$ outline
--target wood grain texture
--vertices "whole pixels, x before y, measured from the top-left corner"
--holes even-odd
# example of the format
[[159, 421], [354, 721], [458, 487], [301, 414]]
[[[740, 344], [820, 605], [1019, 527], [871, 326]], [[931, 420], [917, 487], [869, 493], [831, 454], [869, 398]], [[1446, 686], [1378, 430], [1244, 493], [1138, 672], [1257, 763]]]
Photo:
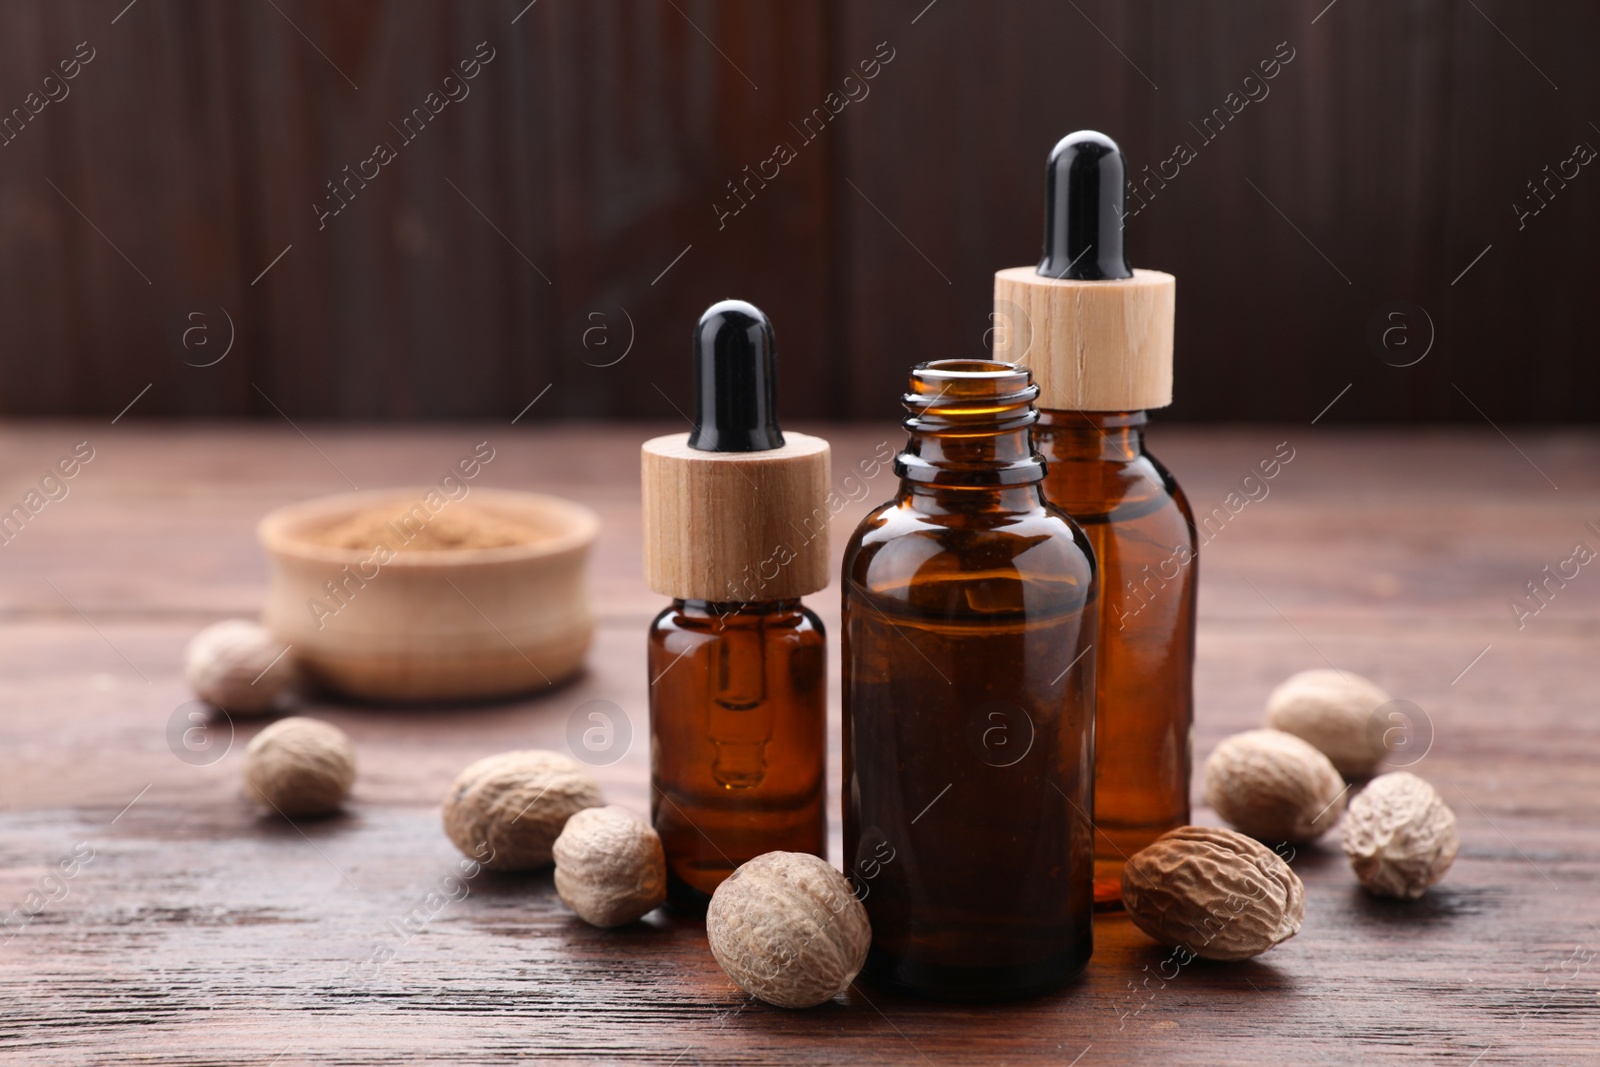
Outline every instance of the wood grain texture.
[[646, 441], [641, 449], [643, 550], [646, 585], [665, 597], [728, 603], [790, 599], [815, 593], [830, 584], [832, 558], [829, 532], [839, 496], [830, 494], [830, 445], [825, 439], [790, 431], [782, 448], [746, 453], [703, 452], [689, 447], [686, 434], [667, 435]]
[[[1073, 988], [1022, 1005], [970, 1007], [923, 1004], [861, 986], [817, 1012], [788, 1013], [749, 1001], [715, 967], [697, 924], [665, 916], [609, 933], [588, 928], [561, 907], [548, 875], [462, 879], [435, 805], [454, 775], [474, 758], [518, 746], [570, 750], [570, 725], [586, 701], [609, 700], [633, 733], [616, 762], [594, 768], [610, 801], [648, 811], [644, 630], [662, 600], [644, 586], [640, 560], [638, 442], [668, 427], [445, 427], [423, 431], [131, 426], [126, 423], [0, 426], [0, 502], [21, 498], [63, 451], [92, 440], [96, 455], [0, 554], [0, 911], [23, 906], [31, 892], [54, 898], [0, 947], [0, 1056], [33, 1065], [138, 1059], [162, 1064], [616, 1062], [671, 1063], [1339, 1063], [1575, 1064], [1594, 1061], [1600, 937], [1595, 653], [1600, 637], [1600, 578], [1587, 565], [1519, 630], [1506, 602], [1543, 568], [1600, 535], [1600, 436], [1572, 433], [1518, 436], [1519, 453], [1493, 432], [1358, 436], [1317, 427], [1203, 433], [1155, 426], [1149, 438], [1201, 511], [1227, 500], [1256, 461], [1291, 441], [1295, 457], [1203, 547], [1195, 751], [1261, 721], [1267, 692], [1293, 670], [1335, 662], [1418, 704], [1411, 769], [1436, 784], [1461, 820], [1462, 852], [1446, 880], [1415, 904], [1375, 901], [1357, 887], [1333, 838], [1300, 850], [1293, 863], [1309, 891], [1304, 931], [1254, 963], [1179, 966], [1119, 915], [1098, 918], [1094, 961]], [[297, 827], [259, 816], [239, 795], [241, 759], [255, 722], [213, 732], [185, 763], [168, 742], [189, 698], [179, 672], [182, 643], [206, 621], [257, 611], [269, 577], [253, 525], [272, 506], [347, 486], [417, 485], [487, 438], [497, 450], [480, 483], [567, 495], [603, 517], [591, 571], [601, 616], [588, 672], [571, 684], [519, 702], [405, 709], [317, 702], [305, 710], [349, 732], [361, 769], [347, 814]], [[806, 426], [831, 440], [841, 469], [902, 436], [888, 423], [880, 429]], [[834, 543], [894, 487], [882, 470], [837, 515]], [[75, 847], [93, 852], [68, 880], [45, 878]], [[833, 589], [808, 600], [837, 634], [839, 602]], [[833, 683], [831, 782], [839, 782], [837, 682]], [[830, 792], [834, 857], [839, 853], [836, 785]], [[923, 824], [961, 815], [934, 807]]]
[[[1508, 3], [1326, 3], [1007, 0], [1003, 5], [917, 0], [589, 0], [583, 4], [500, 0], [137, 0], [15, 0], [0, 7], [0, 116], [17, 108], [82, 41], [97, 55], [0, 153], [0, 412], [114, 415], [150, 385], [129, 416], [508, 418], [550, 389], [524, 417], [669, 417], [688, 399], [688, 338], [699, 309], [731, 295], [759, 304], [777, 324], [784, 411], [797, 418], [892, 417], [907, 363], [987, 351], [992, 272], [1038, 255], [1045, 155], [1062, 133], [1089, 126], [1116, 135], [1146, 196], [1127, 224], [1130, 261], [1184, 279], [1176, 328], [1179, 419], [1307, 419], [1352, 384], [1325, 420], [1573, 421], [1600, 418], [1600, 377], [1587, 324], [1568, 295], [1600, 288], [1600, 263], [1571, 238], [1600, 226], [1600, 181], [1546, 178], [1582, 143], [1600, 143], [1580, 102], [1600, 89], [1589, 46], [1600, 31], [1600, 8], [1570, 0], [1523, 11]], [[395, 129], [483, 41], [495, 58], [411, 141]], [[398, 154], [326, 221], [313, 211], [382, 141]], [[1405, 351], [1374, 349], [1368, 330], [1394, 300], [1409, 301]], [[1293, 57], [1270, 82], [1243, 84], [1280, 47]], [[1395, 367], [1433, 336], [1433, 354], [1411, 367]]]
[[1040, 389], [1037, 407], [1061, 410], [1098, 411], [1132, 411], [1167, 407], [1173, 400], [1173, 324], [1176, 283], [1170, 274], [1139, 269], [1131, 279], [1099, 282], [1044, 278], [1032, 266], [1005, 269], [995, 274], [995, 358], [1027, 365]]

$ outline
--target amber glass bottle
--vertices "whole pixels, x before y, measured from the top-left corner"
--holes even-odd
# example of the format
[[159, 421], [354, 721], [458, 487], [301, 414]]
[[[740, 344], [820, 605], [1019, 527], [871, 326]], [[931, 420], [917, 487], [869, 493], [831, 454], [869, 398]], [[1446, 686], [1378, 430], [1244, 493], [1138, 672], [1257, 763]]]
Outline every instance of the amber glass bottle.
[[1197, 558], [1194, 522], [1187, 499], [1169, 473], [1143, 449], [1144, 412], [1086, 413], [1043, 410], [1033, 435], [1049, 469], [1043, 486], [1049, 500], [1073, 516], [1091, 542], [1101, 574], [1097, 689], [1095, 815], [1096, 828], [1095, 895], [1099, 904], [1118, 902], [1123, 861], [1166, 831], [1188, 823]]
[[1192, 514], [1173, 478], [1142, 449], [1145, 411], [1172, 403], [1175, 279], [1166, 273], [1130, 268], [1124, 249], [1126, 164], [1116, 142], [1096, 131], [1078, 131], [1058, 141], [1047, 161], [1044, 253], [1038, 265], [997, 272], [995, 356], [1028, 363], [1040, 387], [1035, 440], [1048, 465], [1045, 496], [1078, 521], [1094, 545], [1101, 587], [1096, 712], [1095, 903], [1110, 908], [1120, 904], [1120, 876], [1125, 860], [1165, 831], [1188, 821], [1197, 548]]
[[825, 708], [825, 639], [821, 621], [797, 600], [740, 604], [719, 604], [679, 599], [656, 617], [650, 631], [648, 658], [653, 685], [652, 745], [653, 821], [668, 859], [668, 900], [682, 910], [703, 911], [717, 885], [742, 863], [767, 851], [791, 851], [826, 856], [826, 815], [824, 806]]
[[1096, 618], [1096, 573], [1089, 545], [1076, 524], [1042, 498], [1043, 464], [1028, 440], [1036, 391], [1024, 369], [995, 362], [941, 361], [917, 366], [906, 399], [910, 440], [896, 461], [900, 493], [861, 522], [846, 551], [843, 565], [844, 859], [871, 921], [874, 936], [866, 972], [876, 981], [919, 994], [954, 999], [1000, 999], [1040, 992], [1075, 976], [1091, 955], [1093, 660]]
[[776, 346], [771, 324], [760, 310], [742, 301], [722, 301], [704, 312], [695, 331], [696, 416], [692, 432], [655, 438], [641, 447], [645, 572], [649, 587], [673, 600], [653, 621], [648, 636], [653, 823], [662, 840], [668, 871], [668, 902], [681, 911], [703, 913], [715, 888], [741, 863], [774, 849], [826, 856], [825, 788], [826, 654], [822, 623], [799, 599], [828, 585], [827, 491], [829, 451], [827, 441], [779, 429], [776, 407]]

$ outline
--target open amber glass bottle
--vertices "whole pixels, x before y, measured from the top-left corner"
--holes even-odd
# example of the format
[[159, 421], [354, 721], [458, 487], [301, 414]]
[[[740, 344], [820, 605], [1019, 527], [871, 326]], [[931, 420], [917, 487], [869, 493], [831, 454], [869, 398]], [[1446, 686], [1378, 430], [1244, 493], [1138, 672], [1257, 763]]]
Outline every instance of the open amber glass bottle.
[[1043, 991], [1075, 975], [1090, 957], [1092, 909], [1093, 659], [1097, 607], [1095, 565], [1079, 527], [1043, 498], [1044, 465], [1029, 440], [1036, 391], [1026, 370], [993, 361], [939, 361], [915, 367], [906, 400], [910, 441], [896, 460], [899, 494], [861, 522], [846, 551], [843, 567], [844, 862], [870, 917], [874, 936], [866, 972], [876, 981], [923, 995], [959, 999], [1000, 999]]

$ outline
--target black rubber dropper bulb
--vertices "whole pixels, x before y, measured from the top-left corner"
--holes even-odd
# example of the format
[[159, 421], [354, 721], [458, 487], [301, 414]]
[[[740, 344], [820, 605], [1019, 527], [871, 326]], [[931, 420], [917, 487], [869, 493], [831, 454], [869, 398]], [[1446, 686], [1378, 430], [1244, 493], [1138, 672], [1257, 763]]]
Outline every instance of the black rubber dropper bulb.
[[700, 318], [694, 333], [696, 410], [695, 425], [687, 443], [696, 450], [723, 452], [751, 452], [778, 449], [785, 444], [776, 413], [776, 343], [770, 320], [757, 307], [744, 301], [724, 300], [709, 307]]
[[1111, 138], [1092, 130], [1080, 130], [1061, 139], [1052, 150], [1047, 165], [1047, 178], [1044, 252], [1037, 271], [1042, 276], [1061, 279], [1095, 280], [1124, 279], [1133, 277], [1124, 253], [1122, 216], [1124, 212], [1125, 164], [1120, 148]]

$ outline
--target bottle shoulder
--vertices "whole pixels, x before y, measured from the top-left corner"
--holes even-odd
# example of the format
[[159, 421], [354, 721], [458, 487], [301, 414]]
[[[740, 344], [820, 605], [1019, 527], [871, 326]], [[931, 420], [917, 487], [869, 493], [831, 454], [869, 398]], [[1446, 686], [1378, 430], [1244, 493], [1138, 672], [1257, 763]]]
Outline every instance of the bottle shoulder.
[[1152, 483], [1158, 485], [1164, 490], [1164, 494], [1180, 514], [1192, 522], [1192, 513], [1187, 495], [1171, 472], [1159, 459], [1149, 452], [1142, 452], [1142, 458], [1149, 466], [1153, 475]]
[[794, 629], [801, 632], [814, 633], [820, 636], [825, 634], [825, 627], [820, 617], [807, 606], [801, 604], [796, 614], [800, 617]]
[[869, 512], [856, 527], [846, 545], [847, 556], [864, 548], [907, 537], [963, 536], [968, 538], [1000, 540], [1047, 537], [1082, 543], [1082, 533], [1073, 517], [1065, 510], [1041, 495], [1038, 506], [1028, 510], [1010, 512], [988, 511], [929, 513], [895, 500], [888, 501]]
[[857, 527], [846, 547], [843, 570], [847, 594], [852, 583], [876, 587], [903, 583], [918, 575], [1009, 574], [1022, 579], [1059, 579], [1085, 584], [1093, 580], [1095, 566], [1088, 538], [1068, 514], [1048, 503], [1029, 511], [996, 516], [932, 515], [892, 500], [869, 513]]
[[1193, 525], [1192, 512], [1186, 495], [1168, 469], [1149, 452], [1142, 452], [1131, 460], [1112, 460], [1072, 458], [1048, 460], [1044, 489], [1048, 499], [1085, 527], [1106, 523], [1125, 523], [1141, 520], [1158, 525]]

